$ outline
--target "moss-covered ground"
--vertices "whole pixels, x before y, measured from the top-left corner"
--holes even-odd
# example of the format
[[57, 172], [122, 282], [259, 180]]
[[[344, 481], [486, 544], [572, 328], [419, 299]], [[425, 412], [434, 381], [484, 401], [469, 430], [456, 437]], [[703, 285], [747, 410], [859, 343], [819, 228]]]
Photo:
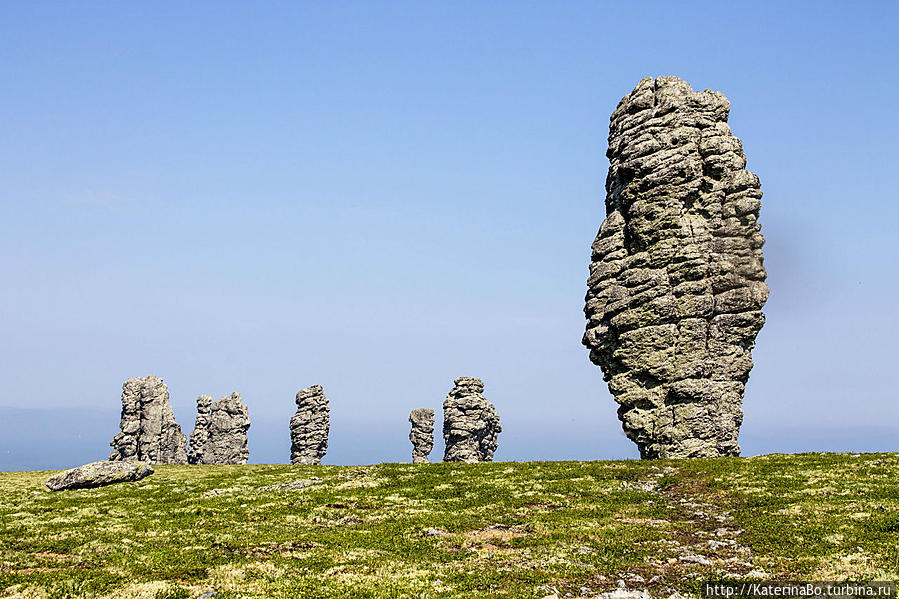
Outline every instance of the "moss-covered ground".
[[198, 597], [213, 590], [217, 599], [233, 597], [542, 597], [549, 595], [588, 597], [623, 584], [665, 598], [675, 591], [696, 596], [701, 581], [721, 578], [859, 580], [899, 580], [899, 454], [806, 454], [698, 460], [559, 462], [412, 465], [390, 464], [356, 467], [265, 465], [229, 466], [157, 466], [155, 474], [139, 482], [94, 489], [51, 493], [42, 486], [52, 472], [0, 472], [0, 597], [146, 597], [156, 599]]

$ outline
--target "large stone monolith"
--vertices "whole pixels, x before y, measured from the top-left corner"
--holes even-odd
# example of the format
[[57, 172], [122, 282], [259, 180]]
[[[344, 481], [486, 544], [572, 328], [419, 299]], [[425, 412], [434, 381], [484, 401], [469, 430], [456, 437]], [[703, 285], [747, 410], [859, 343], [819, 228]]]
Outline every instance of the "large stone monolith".
[[234, 392], [229, 396], [223, 397], [213, 403], [211, 396], [205, 395], [199, 396], [197, 400], [197, 416], [194, 430], [190, 437], [190, 448], [188, 457], [190, 464], [246, 464], [249, 456], [247, 432], [251, 424], [247, 407], [243, 402], [239, 393]]
[[409, 438], [413, 446], [412, 453], [412, 463], [429, 463], [428, 457], [434, 445], [434, 410], [423, 408], [411, 411], [409, 418], [411, 429]]
[[123, 385], [121, 418], [120, 423], [121, 432], [115, 435], [110, 444], [113, 448], [108, 460], [144, 461], [153, 464], [187, 464], [187, 439], [175, 420], [172, 408], [169, 402], [169, 392], [161, 378], [151, 376], [128, 379]]
[[737, 438], [742, 419], [741, 401], [752, 364], [750, 352], [765, 319], [761, 309], [769, 295], [762, 255], [763, 238], [758, 220], [761, 196], [759, 177], [748, 171], [740, 140], [733, 136], [727, 122], [730, 104], [720, 92], [696, 91], [677, 77], [644, 78], [620, 103], [611, 117], [608, 156], [611, 164], [606, 183], [606, 216], [593, 245], [585, 313], [589, 322], [582, 342], [590, 349], [590, 359], [601, 368], [619, 407], [618, 413], [627, 436], [637, 444], [643, 458], [670, 458], [739, 455]]
[[443, 403], [444, 417], [443, 432], [445, 443], [444, 462], [488, 462], [493, 460], [493, 456], [498, 446], [497, 438], [502, 429], [495, 407], [483, 396], [484, 384], [480, 379], [469, 377], [460, 377], [454, 380], [455, 385]]
[[290, 428], [292, 444], [291, 451], [291, 464], [320, 464], [327, 450], [330, 424], [329, 413], [329, 402], [320, 385], [315, 385], [304, 389], [297, 393], [296, 398], [297, 410], [290, 422]]

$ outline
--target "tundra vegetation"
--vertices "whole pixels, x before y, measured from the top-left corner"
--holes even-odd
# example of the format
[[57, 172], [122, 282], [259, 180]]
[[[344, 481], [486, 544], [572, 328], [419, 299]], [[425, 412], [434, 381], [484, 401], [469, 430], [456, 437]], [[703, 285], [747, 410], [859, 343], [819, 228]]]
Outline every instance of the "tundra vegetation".
[[589, 596], [620, 586], [646, 590], [654, 597], [668, 597], [674, 592], [696, 596], [703, 580], [722, 578], [767, 579], [899, 579], [899, 454], [807, 454], [680, 460], [578, 462], [387, 464], [368, 466], [255, 465], [159, 466], [150, 478], [99, 488], [51, 493], [43, 484], [53, 472], [0, 472], [0, 597], [97, 597], [169, 599], [216, 595], [217, 599], [236, 597], [435, 597], [439, 598]]

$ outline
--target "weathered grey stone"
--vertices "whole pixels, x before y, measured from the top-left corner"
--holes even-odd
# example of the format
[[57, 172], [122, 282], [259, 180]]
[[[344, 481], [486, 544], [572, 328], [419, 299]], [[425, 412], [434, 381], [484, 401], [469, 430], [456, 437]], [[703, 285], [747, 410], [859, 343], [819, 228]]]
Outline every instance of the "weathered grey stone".
[[121, 482], [137, 481], [153, 473], [153, 469], [146, 462], [138, 461], [99, 461], [64, 471], [50, 478], [45, 484], [51, 491], [74, 489], [93, 488]]
[[297, 410], [291, 419], [290, 426], [292, 444], [291, 451], [291, 464], [320, 464], [327, 450], [330, 424], [328, 400], [319, 384], [298, 391], [296, 398]]
[[109, 444], [114, 448], [108, 459], [113, 461], [130, 460], [145, 461], [154, 464], [187, 464], [187, 439], [176, 422], [169, 400], [168, 389], [160, 378], [151, 376], [128, 379], [123, 386], [120, 431]]
[[190, 437], [190, 451], [188, 457], [190, 464], [246, 464], [249, 456], [247, 431], [251, 425], [247, 407], [243, 402], [239, 393], [235, 392], [214, 402], [210, 396], [206, 395], [199, 396], [197, 400], [197, 416], [194, 430]]
[[637, 444], [643, 458], [665, 458], [739, 455], [737, 436], [742, 419], [741, 401], [752, 364], [750, 352], [765, 320], [761, 310], [768, 296], [762, 252], [763, 238], [758, 220], [762, 194], [758, 177], [746, 170], [742, 145], [726, 124], [730, 106], [723, 94], [707, 90], [695, 93], [687, 83], [675, 77], [644, 78], [619, 104], [611, 118], [608, 153], [610, 167], [606, 183], [606, 217], [593, 244], [585, 312], [588, 322], [582, 343], [590, 349], [590, 359], [601, 368], [619, 407], [618, 413], [627, 436]]
[[408, 419], [411, 424], [411, 430], [409, 438], [413, 445], [412, 458], [412, 463], [429, 463], [428, 456], [433, 448], [434, 440], [434, 409], [423, 409], [412, 410]]
[[497, 437], [502, 430], [497, 413], [493, 405], [483, 396], [484, 384], [480, 379], [469, 377], [461, 377], [454, 380], [455, 385], [448, 395], [443, 405], [444, 415], [443, 433], [445, 442], [444, 462], [487, 462], [492, 461], [494, 453], [498, 446]]

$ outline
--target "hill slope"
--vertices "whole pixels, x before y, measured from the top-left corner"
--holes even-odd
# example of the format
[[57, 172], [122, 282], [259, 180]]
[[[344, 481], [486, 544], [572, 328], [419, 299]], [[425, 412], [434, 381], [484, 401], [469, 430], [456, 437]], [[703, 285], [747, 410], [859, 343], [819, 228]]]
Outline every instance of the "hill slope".
[[265, 465], [157, 467], [156, 474], [142, 481], [98, 489], [51, 493], [42, 487], [50, 472], [0, 473], [0, 597], [56, 597], [85, 596], [185, 598], [216, 590], [216, 597], [542, 597], [550, 594], [585, 596], [614, 588], [620, 579], [629, 587], [668, 597], [674, 590], [695, 595], [700, 581], [715, 577], [899, 580], [899, 454], [806, 454], [699, 460], [406, 465], [393, 464], [359, 467]]

